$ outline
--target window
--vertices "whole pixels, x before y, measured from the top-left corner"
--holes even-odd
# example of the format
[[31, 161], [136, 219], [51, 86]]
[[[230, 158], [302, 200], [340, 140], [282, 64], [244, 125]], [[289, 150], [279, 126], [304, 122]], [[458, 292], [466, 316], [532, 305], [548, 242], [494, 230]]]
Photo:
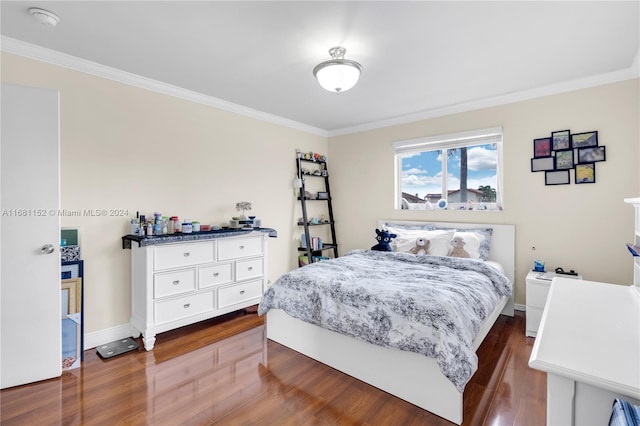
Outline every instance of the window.
[[502, 127], [394, 142], [396, 166], [396, 208], [420, 210], [438, 208], [444, 204], [441, 200], [446, 200], [447, 209], [502, 210]]

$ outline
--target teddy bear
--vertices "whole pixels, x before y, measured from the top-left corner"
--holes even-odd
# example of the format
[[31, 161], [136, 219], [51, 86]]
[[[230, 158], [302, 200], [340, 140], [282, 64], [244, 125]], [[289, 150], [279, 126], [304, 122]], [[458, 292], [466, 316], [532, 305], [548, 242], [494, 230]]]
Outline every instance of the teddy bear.
[[416, 245], [408, 251], [411, 253], [415, 255], [428, 255], [429, 253], [430, 240], [420, 237], [416, 239]]
[[451, 244], [453, 247], [449, 253], [448, 256], [452, 257], [467, 258], [471, 257], [469, 253], [464, 248], [465, 243], [463, 239], [459, 237], [455, 237], [451, 240]]
[[398, 234], [391, 233], [386, 230], [382, 230], [376, 229], [377, 239], [378, 243], [370, 248], [371, 250], [384, 251], [393, 251], [390, 244], [392, 238], [396, 238]]

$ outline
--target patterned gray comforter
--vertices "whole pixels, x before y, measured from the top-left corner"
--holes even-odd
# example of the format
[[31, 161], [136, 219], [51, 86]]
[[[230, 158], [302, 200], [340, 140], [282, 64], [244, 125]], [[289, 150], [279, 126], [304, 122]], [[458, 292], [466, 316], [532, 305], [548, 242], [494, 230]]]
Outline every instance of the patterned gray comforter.
[[291, 316], [312, 324], [374, 344], [419, 353], [436, 359], [441, 371], [461, 392], [477, 368], [477, 357], [473, 349], [473, 342], [484, 320], [493, 310], [502, 297], [511, 295], [512, 285], [504, 275], [492, 267], [479, 260], [363, 250], [354, 250], [339, 258], [308, 265], [283, 275], [265, 292], [257, 311], [261, 316], [271, 309], [281, 309]]

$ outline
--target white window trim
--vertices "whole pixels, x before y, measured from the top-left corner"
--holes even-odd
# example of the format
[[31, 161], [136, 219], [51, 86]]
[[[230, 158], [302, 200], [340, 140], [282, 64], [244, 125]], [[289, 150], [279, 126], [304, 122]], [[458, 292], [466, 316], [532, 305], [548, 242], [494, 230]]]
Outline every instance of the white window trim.
[[[496, 190], [498, 197], [496, 201], [497, 210], [503, 210], [502, 172], [503, 164], [502, 144], [503, 140], [503, 128], [501, 126], [489, 128], [473, 130], [455, 133], [392, 142], [395, 153], [395, 177], [396, 181], [395, 208], [400, 210], [401, 206], [402, 183], [400, 176], [402, 168], [402, 159], [400, 154], [437, 150], [457, 148], [472, 145], [493, 144], [497, 144], [497, 151], [498, 163], [496, 169]], [[446, 178], [444, 179], [443, 186], [443, 194], [448, 194]], [[446, 176], [446, 161], [443, 161], [442, 170], [444, 176]]]

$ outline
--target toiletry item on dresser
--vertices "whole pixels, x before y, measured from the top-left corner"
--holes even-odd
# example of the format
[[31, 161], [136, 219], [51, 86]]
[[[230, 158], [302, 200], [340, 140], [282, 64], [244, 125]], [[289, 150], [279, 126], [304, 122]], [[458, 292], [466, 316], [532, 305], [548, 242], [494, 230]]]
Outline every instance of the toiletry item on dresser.
[[182, 233], [192, 233], [193, 229], [192, 223], [185, 219], [182, 224]]
[[192, 221], [192, 231], [195, 232], [200, 232], [201, 230], [201, 226], [199, 221]]
[[131, 219], [131, 225], [130, 234], [133, 235], [139, 235], [140, 231], [140, 225], [137, 221], [137, 219]]

